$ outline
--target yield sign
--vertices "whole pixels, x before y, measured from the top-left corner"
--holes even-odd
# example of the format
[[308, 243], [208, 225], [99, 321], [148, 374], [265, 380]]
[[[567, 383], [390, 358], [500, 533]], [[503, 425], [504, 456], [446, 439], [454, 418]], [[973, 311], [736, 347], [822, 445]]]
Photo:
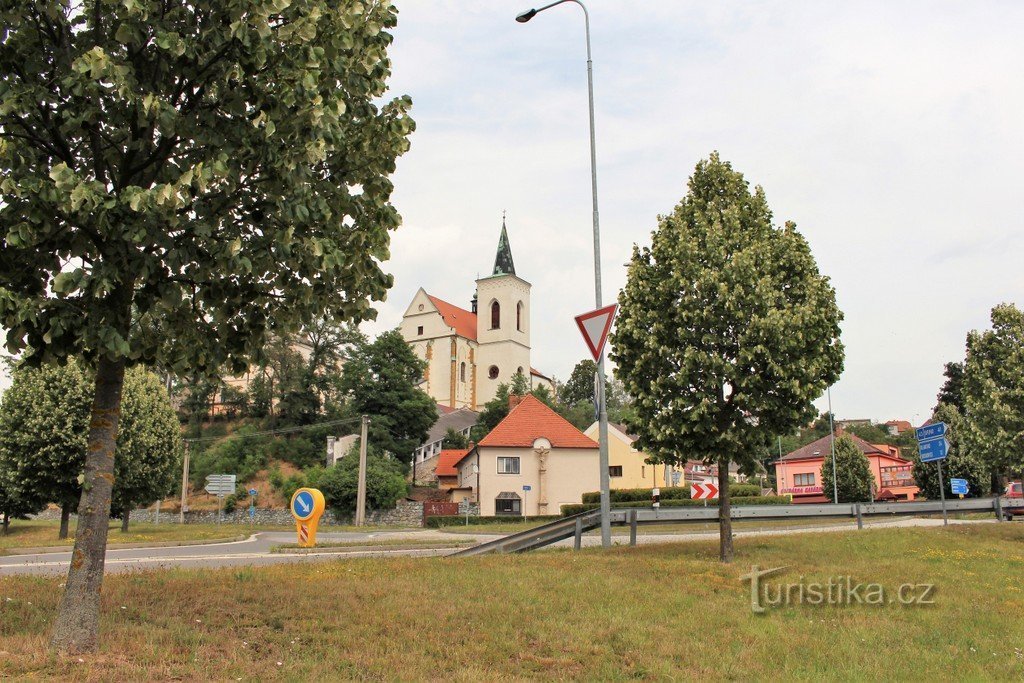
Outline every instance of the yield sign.
[[691, 485], [691, 498], [696, 500], [705, 499], [713, 499], [718, 497], [719, 489], [714, 483], [695, 483]]
[[595, 361], [599, 361], [617, 309], [617, 304], [613, 304], [575, 317], [575, 320]]

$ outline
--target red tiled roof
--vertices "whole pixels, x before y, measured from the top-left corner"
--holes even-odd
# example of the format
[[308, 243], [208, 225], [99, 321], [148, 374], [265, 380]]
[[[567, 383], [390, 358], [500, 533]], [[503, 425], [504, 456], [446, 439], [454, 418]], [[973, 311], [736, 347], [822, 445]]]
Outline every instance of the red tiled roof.
[[[825, 436], [792, 452], [785, 455], [779, 460], [786, 461], [808, 459], [813, 459], [817, 457], [821, 457], [830, 452], [830, 434]], [[846, 433], [842, 435], [850, 438], [865, 455], [881, 455], [894, 457], [888, 445], [876, 446], [851, 433]], [[814, 455], [817, 450], [819, 455]], [[837, 440], [840, 435], [836, 434]]]
[[437, 410], [439, 415], [444, 415], [449, 414], [455, 412], [455, 408], [445, 405], [446, 404], [437, 403]]
[[446, 449], [441, 451], [438, 456], [439, 460], [435, 470], [435, 476], [458, 476], [458, 472], [455, 465], [466, 456], [471, 449]]
[[545, 379], [549, 379], [551, 378], [535, 368], [531, 367], [530, 370], [531, 375], [541, 377]]
[[473, 340], [477, 340], [477, 315], [433, 296], [427, 296], [440, 313], [445, 323], [460, 336]]
[[586, 436], [570, 423], [534, 396], [528, 394], [497, 426], [480, 441], [479, 447], [531, 447], [537, 438], [546, 438], [553, 448], [598, 448], [598, 444]]

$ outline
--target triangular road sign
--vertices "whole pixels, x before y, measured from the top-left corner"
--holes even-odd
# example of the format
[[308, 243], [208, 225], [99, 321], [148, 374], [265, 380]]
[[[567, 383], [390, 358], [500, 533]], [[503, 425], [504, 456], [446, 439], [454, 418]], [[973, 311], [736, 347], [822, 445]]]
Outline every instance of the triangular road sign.
[[613, 304], [575, 317], [575, 320], [595, 361], [599, 361], [617, 309], [617, 304]]

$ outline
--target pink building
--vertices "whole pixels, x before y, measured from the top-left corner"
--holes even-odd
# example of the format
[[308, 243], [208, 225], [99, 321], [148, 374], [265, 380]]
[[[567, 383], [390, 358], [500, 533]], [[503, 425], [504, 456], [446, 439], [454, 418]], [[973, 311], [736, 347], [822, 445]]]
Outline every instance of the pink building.
[[[825, 458], [830, 456], [831, 451], [830, 436], [826, 436], [784, 456], [775, 463], [777, 492], [781, 495], [792, 495], [794, 503], [832, 503], [832, 491], [824, 491], [821, 473]], [[883, 444], [872, 444], [852, 434], [846, 434], [868, 458], [874, 479], [874, 500], [914, 500], [919, 491], [912, 474], [912, 462], [901, 457], [897, 447]]]

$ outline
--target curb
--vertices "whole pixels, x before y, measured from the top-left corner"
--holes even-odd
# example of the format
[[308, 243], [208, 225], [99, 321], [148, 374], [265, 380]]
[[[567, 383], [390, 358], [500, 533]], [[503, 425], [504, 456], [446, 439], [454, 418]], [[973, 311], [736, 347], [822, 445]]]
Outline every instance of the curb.
[[465, 547], [472, 547], [476, 542], [455, 545], [442, 543], [427, 543], [411, 545], [368, 545], [332, 547], [288, 548], [275, 548], [270, 551], [275, 554], [292, 554], [296, 555], [313, 554], [330, 554], [361, 553], [375, 551], [433, 550], [455, 550]]
[[[108, 544], [105, 549], [110, 550], [149, 548], [182, 547], [186, 546], [229, 543], [247, 540], [250, 535], [237, 535], [239, 536], [215, 538], [203, 540], [144, 542], [113, 544]], [[34, 555], [39, 554], [70, 553], [73, 549], [73, 545], [62, 546], [15, 548], [0, 551], [0, 556]]]

